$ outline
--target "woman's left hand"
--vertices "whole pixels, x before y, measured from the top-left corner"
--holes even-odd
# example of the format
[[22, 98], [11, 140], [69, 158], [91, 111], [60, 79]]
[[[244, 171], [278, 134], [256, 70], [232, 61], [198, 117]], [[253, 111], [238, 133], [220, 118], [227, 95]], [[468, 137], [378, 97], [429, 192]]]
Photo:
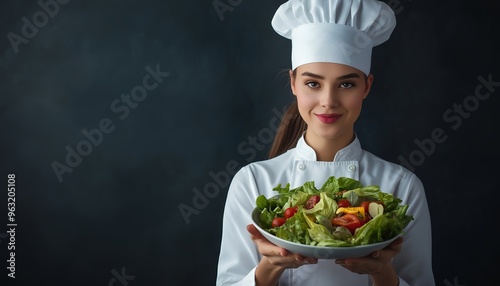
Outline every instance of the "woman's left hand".
[[[336, 263], [355, 273], [371, 275], [373, 280], [380, 280], [389, 281], [389, 280], [396, 281], [393, 277], [398, 278], [392, 265], [392, 260], [400, 251], [402, 247], [403, 237], [399, 237], [382, 250], [376, 251], [365, 257], [358, 258], [338, 259], [337, 258]], [[378, 283], [374, 284], [378, 286]], [[393, 285], [388, 283], [387, 285]]]

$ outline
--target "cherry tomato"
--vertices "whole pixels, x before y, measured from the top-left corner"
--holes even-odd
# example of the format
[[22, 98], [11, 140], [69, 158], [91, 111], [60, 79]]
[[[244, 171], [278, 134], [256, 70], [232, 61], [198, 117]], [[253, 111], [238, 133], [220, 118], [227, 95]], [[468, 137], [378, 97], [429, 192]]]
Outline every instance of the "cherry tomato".
[[298, 208], [296, 207], [291, 207], [287, 208], [284, 212], [284, 218], [287, 219], [293, 216], [298, 210]]
[[350, 202], [346, 199], [340, 199], [337, 203], [339, 207], [349, 207], [351, 206]]
[[320, 200], [320, 196], [318, 195], [314, 195], [312, 196], [307, 200], [306, 205], [305, 204], [306, 209], [312, 209]]
[[362, 208], [363, 206], [365, 210], [365, 214], [367, 214], [369, 211], [369, 204], [372, 202], [367, 201], [363, 201], [361, 204]]
[[359, 217], [354, 214], [345, 214], [345, 215], [338, 217], [334, 217], [332, 220], [332, 224], [335, 226], [343, 226], [345, 227], [354, 235], [355, 230], [363, 225]]
[[272, 225], [273, 229], [274, 227], [278, 227], [284, 224], [286, 220], [284, 217], [277, 217], [273, 219], [271, 227]]

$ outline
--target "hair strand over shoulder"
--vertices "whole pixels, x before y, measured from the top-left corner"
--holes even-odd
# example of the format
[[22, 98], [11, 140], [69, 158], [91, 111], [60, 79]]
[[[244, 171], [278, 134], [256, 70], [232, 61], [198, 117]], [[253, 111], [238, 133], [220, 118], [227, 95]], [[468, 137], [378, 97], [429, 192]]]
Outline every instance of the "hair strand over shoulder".
[[284, 114], [280, 124], [277, 130], [275, 138], [268, 154], [268, 159], [273, 158], [284, 153], [295, 146], [305, 130], [307, 129], [307, 125], [300, 115], [298, 108], [297, 100], [294, 100], [288, 108]]

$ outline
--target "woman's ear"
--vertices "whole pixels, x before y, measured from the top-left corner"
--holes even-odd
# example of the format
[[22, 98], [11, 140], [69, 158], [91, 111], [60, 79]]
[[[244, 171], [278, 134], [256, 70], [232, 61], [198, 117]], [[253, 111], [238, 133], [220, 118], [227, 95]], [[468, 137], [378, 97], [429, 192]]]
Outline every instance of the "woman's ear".
[[290, 84], [292, 93], [295, 95], [296, 95], [295, 85], [296, 77], [295, 79], [295, 74], [293, 70], [289, 70]]
[[366, 99], [370, 91], [373, 81], [373, 74], [369, 74], [366, 78], [365, 83], [365, 90], [363, 95], [363, 99]]

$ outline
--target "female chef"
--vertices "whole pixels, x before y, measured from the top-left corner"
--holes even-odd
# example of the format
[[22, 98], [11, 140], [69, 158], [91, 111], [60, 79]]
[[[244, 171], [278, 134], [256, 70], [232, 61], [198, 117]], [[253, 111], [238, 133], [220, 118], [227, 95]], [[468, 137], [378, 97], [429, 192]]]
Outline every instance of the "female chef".
[[[222, 237], [216, 285], [322, 285], [435, 286], [432, 267], [431, 250], [431, 222], [423, 184], [416, 175], [399, 165], [386, 161], [363, 149], [354, 129], [354, 125], [360, 114], [363, 101], [368, 95], [373, 82], [373, 76], [370, 72], [372, 48], [388, 40], [396, 24], [395, 16], [390, 7], [383, 2], [374, 0], [290, 0], [279, 7], [272, 21], [273, 28], [280, 35], [292, 41], [292, 68], [290, 72], [291, 89], [295, 97], [277, 132], [269, 159], [248, 164], [235, 174], [228, 191], [224, 212]], [[293, 254], [271, 243], [260, 234], [252, 223], [251, 214], [256, 205], [256, 199], [260, 194], [269, 197], [276, 195], [273, 187], [290, 183], [290, 188], [295, 188], [309, 181], [314, 181], [318, 187], [331, 175], [338, 177], [350, 177], [366, 185], [378, 185], [382, 191], [392, 193], [410, 207], [406, 211], [414, 217], [406, 229], [404, 235], [382, 250], [376, 251], [365, 257], [344, 259], [317, 259]]]

